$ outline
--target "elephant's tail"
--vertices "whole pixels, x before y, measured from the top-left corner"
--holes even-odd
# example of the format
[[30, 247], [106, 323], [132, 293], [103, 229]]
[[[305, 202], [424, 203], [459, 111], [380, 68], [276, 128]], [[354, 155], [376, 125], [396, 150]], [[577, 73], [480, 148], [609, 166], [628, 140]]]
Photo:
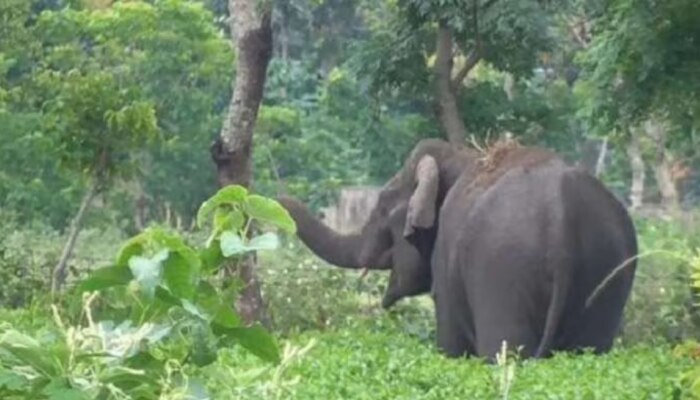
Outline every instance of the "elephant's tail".
[[565, 280], [566, 276], [556, 276], [557, 275], [566, 275], [561, 268], [555, 269], [555, 283], [552, 294], [547, 313], [543, 335], [537, 350], [533, 356], [537, 358], [547, 357], [551, 352], [554, 346], [555, 337], [561, 323], [565, 308], [569, 285], [565, 284], [561, 284]]

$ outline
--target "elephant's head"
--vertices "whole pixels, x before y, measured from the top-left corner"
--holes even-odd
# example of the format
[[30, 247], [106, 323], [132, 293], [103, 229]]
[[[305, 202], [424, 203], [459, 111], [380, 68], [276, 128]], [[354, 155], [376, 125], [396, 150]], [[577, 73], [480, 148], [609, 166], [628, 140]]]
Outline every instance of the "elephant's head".
[[345, 268], [391, 269], [390, 281], [382, 303], [386, 309], [403, 297], [417, 295], [428, 292], [432, 284], [430, 262], [437, 226], [439, 207], [447, 190], [472, 157], [464, 157], [467, 153], [443, 141], [433, 139], [421, 141], [414, 149], [402, 168], [381, 190], [375, 207], [369, 214], [367, 222], [358, 233], [344, 235], [338, 234], [313, 217], [306, 207], [294, 200], [286, 197], [279, 198], [297, 223], [299, 237], [315, 253], [330, 263]]

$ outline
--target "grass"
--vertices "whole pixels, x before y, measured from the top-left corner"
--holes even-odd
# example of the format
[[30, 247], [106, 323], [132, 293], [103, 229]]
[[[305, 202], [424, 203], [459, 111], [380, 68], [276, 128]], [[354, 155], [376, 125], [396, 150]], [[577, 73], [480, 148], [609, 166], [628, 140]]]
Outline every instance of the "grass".
[[487, 364], [475, 359], [447, 359], [437, 352], [432, 343], [403, 331], [399, 324], [380, 317], [379, 321], [360, 321], [348, 327], [324, 332], [308, 332], [290, 338], [286, 344], [301, 348], [312, 343], [309, 351], [297, 357], [289, 357], [281, 368], [266, 367], [255, 358], [235, 349], [225, 352], [219, 361], [205, 372], [214, 399], [221, 399], [356, 399], [361, 400], [398, 399], [674, 399], [677, 378], [691, 365], [691, 360], [673, 356], [670, 347], [639, 345], [627, 348], [618, 347], [604, 356], [560, 354], [546, 360], [515, 362], [511, 389], [506, 396], [501, 384], [507, 367]]

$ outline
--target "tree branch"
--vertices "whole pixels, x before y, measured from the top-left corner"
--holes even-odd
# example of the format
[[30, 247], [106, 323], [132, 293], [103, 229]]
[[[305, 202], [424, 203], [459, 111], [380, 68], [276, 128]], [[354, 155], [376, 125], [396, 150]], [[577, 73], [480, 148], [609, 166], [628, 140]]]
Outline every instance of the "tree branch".
[[[452, 85], [455, 90], [464, 80], [470, 71], [474, 68], [481, 58], [481, 53], [482, 45], [479, 24], [479, 17], [478, 2], [474, 2], [472, 10], [472, 18], [474, 27], [476, 44], [475, 48], [471, 50], [467, 56], [465, 63], [461, 70], [457, 73], [456, 77], [452, 81]], [[492, 5], [497, 0], [492, 0], [487, 4]]]
[[464, 80], [468, 74], [478, 63], [481, 59], [481, 55], [478, 49], [471, 50], [466, 59], [465, 63], [454, 78], [451, 85], [455, 88], [459, 86]]

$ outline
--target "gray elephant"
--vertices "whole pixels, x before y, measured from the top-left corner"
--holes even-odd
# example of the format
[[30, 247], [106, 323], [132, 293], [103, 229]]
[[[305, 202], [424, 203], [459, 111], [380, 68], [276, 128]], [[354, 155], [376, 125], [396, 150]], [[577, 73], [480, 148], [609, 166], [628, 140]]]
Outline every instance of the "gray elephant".
[[520, 347], [522, 357], [547, 357], [554, 351], [574, 351], [590, 348], [599, 353], [609, 350], [618, 331], [635, 274], [637, 245], [634, 226], [623, 205], [596, 179], [583, 171], [567, 165], [551, 151], [514, 145], [495, 146], [488, 154], [429, 138], [416, 146], [401, 169], [383, 188], [366, 224], [358, 233], [341, 235], [320, 222], [304, 205], [289, 197], [281, 197], [280, 201], [296, 221], [300, 238], [311, 250], [331, 264], [347, 268], [391, 269], [390, 280], [382, 302], [383, 307], [388, 308], [401, 298], [431, 292], [435, 303], [438, 347], [449, 356], [471, 355], [493, 359], [505, 340], [510, 348]]

